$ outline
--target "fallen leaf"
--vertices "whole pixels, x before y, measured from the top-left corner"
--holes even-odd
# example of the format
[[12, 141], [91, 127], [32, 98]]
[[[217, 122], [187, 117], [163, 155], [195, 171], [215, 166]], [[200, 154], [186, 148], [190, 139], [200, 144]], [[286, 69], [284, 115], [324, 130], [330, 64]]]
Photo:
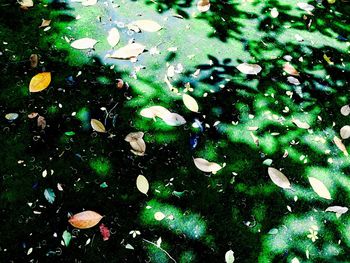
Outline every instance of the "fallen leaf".
[[94, 131], [95, 130], [97, 132], [104, 133], [106, 132], [105, 127], [99, 120], [95, 119], [91, 119], [90, 123]]
[[337, 206], [332, 206], [328, 207], [325, 211], [328, 212], [332, 212], [336, 213], [336, 215], [338, 218], [343, 214], [348, 212], [348, 208], [347, 207]]
[[132, 25], [136, 25], [137, 27], [143, 31], [150, 32], [156, 32], [162, 29], [162, 25], [161, 27], [157, 22], [150, 20], [136, 20], [131, 23]]
[[350, 105], [344, 105], [346, 106], [342, 106], [340, 110], [341, 114], [344, 116], [348, 116], [350, 113]]
[[5, 118], [8, 120], [12, 121], [18, 118], [19, 114], [17, 113], [9, 113], [5, 115]]
[[287, 81], [292, 84], [297, 86], [301, 84], [299, 80], [297, 78], [290, 76], [288, 78], [287, 76]]
[[187, 94], [183, 94], [182, 98], [185, 105], [189, 110], [194, 112], [198, 112], [199, 108], [197, 101], [192, 97], [191, 96]]
[[276, 9], [278, 8], [272, 8], [270, 12], [270, 13], [273, 18], [277, 18], [279, 14], [278, 10]]
[[72, 47], [79, 50], [87, 49], [91, 49], [95, 47], [94, 46], [98, 41], [94, 39], [90, 38], [84, 38], [76, 40], [71, 43], [71, 47]]
[[167, 109], [162, 106], [152, 106], [141, 110], [140, 113], [141, 116], [148, 118], [153, 118], [157, 117], [162, 118], [168, 114], [172, 113]]
[[154, 218], [158, 221], [160, 221], [164, 219], [165, 217], [165, 215], [161, 212], [157, 212], [154, 214]]
[[46, 199], [49, 203], [53, 204], [53, 203], [55, 200], [56, 195], [55, 194], [53, 190], [54, 189], [48, 188], [47, 187], [44, 191], [44, 195]]
[[96, 4], [97, 2], [97, 0], [84, 0], [86, 1], [82, 1], [82, 5], [85, 6], [91, 6]]
[[253, 75], [257, 75], [263, 69], [257, 64], [253, 64], [243, 63], [241, 64], [240, 64], [236, 67], [241, 73]]
[[228, 263], [233, 263], [235, 260], [234, 256], [234, 252], [231, 250], [230, 250], [226, 252], [225, 255], [225, 262]]
[[147, 195], [147, 193], [149, 189], [149, 184], [147, 178], [142, 175], [139, 175], [137, 178], [136, 183], [137, 189], [142, 193], [146, 195]]
[[39, 73], [33, 77], [32, 78], [29, 85], [29, 91], [32, 92], [39, 92], [47, 88], [49, 85], [51, 81], [51, 73], [49, 72], [41, 72], [43, 73]]
[[319, 180], [313, 177], [310, 177], [308, 178], [311, 186], [316, 193], [321, 197], [329, 200], [332, 199], [329, 191], [325, 185]]
[[38, 27], [40, 28], [49, 26], [51, 22], [51, 20], [48, 20], [42, 19], [42, 22], [40, 26]]
[[200, 170], [204, 172], [210, 172], [215, 173], [221, 169], [223, 168], [218, 164], [214, 162], [210, 162], [202, 158], [194, 158], [194, 163], [196, 167]]
[[41, 128], [42, 129], [44, 129], [46, 126], [46, 121], [44, 117], [43, 116], [39, 116], [37, 119], [37, 126]]
[[171, 126], [180, 126], [186, 123], [186, 120], [180, 115], [176, 113], [171, 113], [162, 117], [162, 120], [167, 124]]
[[92, 227], [98, 224], [102, 218], [103, 217], [99, 214], [93, 211], [87, 210], [88, 211], [81, 212], [74, 215], [68, 220], [69, 223], [76, 228], [83, 229], [91, 228]]
[[32, 119], [38, 116], [38, 113], [34, 112], [33, 112], [29, 114], [28, 113], [28, 118]]
[[62, 238], [64, 242], [64, 245], [67, 247], [69, 244], [72, 237], [72, 235], [66, 230], [65, 230], [62, 235]]
[[22, 7], [28, 8], [29, 7], [33, 7], [34, 3], [33, 4], [33, 0], [20, 0], [22, 1], [17, 1], [21, 6]]
[[120, 36], [119, 32], [117, 28], [112, 28], [108, 33], [107, 40], [110, 46], [112, 47], [116, 46], [119, 42], [120, 40]]
[[130, 142], [130, 144], [132, 148], [131, 153], [132, 151], [135, 155], [142, 156], [145, 154], [146, 146], [146, 145], [143, 139], [141, 138], [142, 139], [138, 139]]
[[32, 68], [36, 68], [38, 64], [38, 55], [36, 54], [31, 54], [30, 59], [29, 57], [30, 64]]
[[210, 1], [208, 0], [199, 0], [197, 3], [197, 7], [198, 11], [203, 12], [207, 12], [210, 8]]
[[101, 235], [102, 235], [103, 239], [103, 241], [107, 241], [110, 237], [110, 230], [102, 223], [99, 227]]
[[340, 130], [340, 135], [342, 139], [348, 139], [350, 136], [350, 126], [348, 125], [343, 126]]
[[143, 52], [145, 48], [145, 46], [141, 44], [137, 43], [131, 43], [133, 44], [129, 44], [117, 50], [109, 56], [110, 58], [121, 59], [126, 59], [135, 58]]
[[344, 153], [345, 156], [348, 156], [349, 155], [345, 146], [340, 139], [336, 136], [334, 136], [333, 140], [335, 144], [338, 148], [340, 150]]
[[287, 73], [294, 76], [299, 76], [299, 72], [295, 69], [293, 65], [292, 65], [288, 62], [286, 62], [283, 67], [283, 70]]
[[297, 6], [301, 9], [305, 11], [309, 12], [313, 11], [315, 7], [307, 3], [300, 2], [296, 4], [298, 5]]
[[125, 141], [129, 142], [134, 141], [140, 139], [142, 139], [144, 135], [144, 133], [142, 132], [131, 132], [133, 133], [129, 133], [125, 138]]
[[309, 129], [310, 127], [310, 126], [307, 122], [303, 122], [298, 119], [293, 118], [292, 121], [297, 127], [304, 129]]
[[268, 174], [270, 178], [273, 182], [275, 184], [280, 187], [284, 189], [290, 189], [291, 187], [291, 185], [288, 179], [283, 173], [276, 169], [272, 167], [269, 167], [268, 170]]

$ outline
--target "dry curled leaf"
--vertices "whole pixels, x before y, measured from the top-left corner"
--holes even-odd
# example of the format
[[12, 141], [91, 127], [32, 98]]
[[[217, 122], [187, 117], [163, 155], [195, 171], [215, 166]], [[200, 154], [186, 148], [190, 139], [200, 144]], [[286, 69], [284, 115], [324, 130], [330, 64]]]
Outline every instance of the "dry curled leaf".
[[146, 195], [147, 195], [149, 188], [149, 183], [146, 177], [142, 175], [139, 175], [137, 178], [136, 183], [137, 189], [142, 193]]
[[136, 26], [143, 31], [150, 32], [156, 32], [162, 29], [162, 25], [161, 27], [157, 22], [150, 20], [135, 20], [137, 21], [133, 21], [131, 24]]
[[243, 64], [239, 64], [236, 68], [242, 73], [250, 75], [256, 75], [261, 72], [262, 68], [257, 64], [254, 64], [242, 63]]
[[131, 132], [133, 133], [129, 133], [125, 138], [125, 141], [129, 142], [131, 147], [132, 147], [131, 152], [135, 154], [135, 155], [142, 156], [145, 154], [146, 146], [145, 141], [144, 143], [143, 137], [144, 133], [142, 132]]
[[218, 164], [214, 162], [210, 162], [202, 158], [194, 158], [194, 163], [196, 167], [200, 170], [204, 172], [210, 172], [215, 173], [221, 169], [223, 168]]
[[340, 139], [336, 136], [334, 136], [333, 140], [335, 144], [338, 148], [340, 150], [344, 153], [345, 156], [348, 156], [349, 155], [345, 146]]
[[105, 133], [106, 131], [105, 127], [99, 120], [95, 119], [91, 119], [90, 123], [94, 131], [95, 130], [96, 132]]
[[39, 92], [47, 88], [49, 85], [51, 81], [51, 73], [49, 72], [41, 72], [43, 73], [39, 73], [32, 78], [29, 85], [29, 91], [32, 92]]
[[319, 180], [313, 177], [310, 177], [308, 178], [311, 186], [316, 193], [321, 197], [329, 200], [332, 199], [329, 191], [325, 185]]
[[336, 216], [339, 217], [343, 214], [348, 212], [348, 207], [336, 206], [332, 206], [328, 207], [325, 211], [328, 212], [332, 212], [336, 213]]
[[207, 12], [210, 8], [210, 1], [208, 0], [199, 0], [197, 3], [197, 7], [198, 11], [203, 12]]
[[133, 133], [129, 133], [125, 138], [125, 141], [129, 142], [134, 141], [140, 139], [142, 139], [144, 135], [144, 133], [142, 132], [131, 132]]
[[268, 174], [270, 178], [273, 182], [275, 184], [280, 187], [284, 189], [290, 189], [291, 187], [291, 185], [288, 179], [283, 173], [276, 169], [272, 167], [269, 167], [268, 170]]
[[121, 59], [128, 59], [135, 58], [140, 55], [144, 51], [145, 47], [144, 45], [137, 43], [131, 43], [117, 50], [110, 55], [109, 56], [110, 58]]
[[38, 64], [38, 55], [36, 54], [31, 54], [30, 59], [29, 57], [30, 64], [32, 68], [36, 68]]
[[69, 223], [76, 228], [83, 229], [91, 228], [92, 227], [98, 224], [102, 218], [103, 217], [99, 214], [93, 211], [87, 210], [88, 211], [81, 212], [74, 215], [68, 220]]
[[28, 118], [31, 119], [32, 119], [38, 116], [38, 113], [37, 112], [33, 112], [29, 114], [28, 113]]
[[37, 126], [41, 128], [42, 129], [44, 129], [46, 126], [46, 121], [44, 117], [43, 116], [39, 116], [37, 119]]

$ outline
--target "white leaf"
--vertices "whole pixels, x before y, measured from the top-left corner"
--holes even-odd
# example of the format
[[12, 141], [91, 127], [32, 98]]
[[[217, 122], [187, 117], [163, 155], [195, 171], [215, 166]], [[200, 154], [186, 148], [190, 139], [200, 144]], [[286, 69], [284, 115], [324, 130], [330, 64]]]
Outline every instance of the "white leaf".
[[162, 117], [162, 120], [167, 124], [171, 126], [180, 126], [186, 123], [186, 120], [180, 115], [176, 113], [171, 113]]
[[291, 188], [291, 185], [288, 179], [283, 173], [276, 169], [272, 167], [269, 167], [268, 169], [268, 173], [270, 178], [273, 182], [275, 184], [280, 187], [284, 189], [288, 189]]
[[297, 86], [301, 84], [299, 80], [297, 78], [290, 76], [288, 78], [287, 76], [287, 81], [292, 84]]
[[293, 118], [292, 121], [297, 127], [304, 129], [309, 129], [310, 127], [310, 125], [308, 123], [304, 122], [303, 122], [298, 119]]
[[340, 111], [343, 116], [348, 116], [350, 113], [350, 105], [346, 105], [340, 108], [342, 109]]
[[239, 71], [245, 74], [257, 75], [262, 69], [258, 64], [254, 64], [242, 63], [236, 67]]
[[110, 46], [112, 47], [116, 46], [119, 42], [120, 40], [120, 36], [119, 32], [117, 28], [112, 28], [108, 33], [108, 35], [107, 40]]
[[152, 106], [148, 108], [146, 108], [141, 110], [140, 115], [147, 118], [153, 118], [157, 117], [162, 118], [167, 115], [171, 113], [170, 111], [162, 106]]
[[198, 112], [199, 108], [197, 101], [192, 97], [191, 96], [187, 94], [183, 94], [182, 98], [185, 105], [189, 110], [194, 112]]
[[71, 47], [75, 48], [76, 49], [82, 50], [83, 49], [89, 49], [94, 47], [94, 46], [98, 41], [94, 40], [96, 39], [88, 38], [84, 38], [76, 40], [71, 43]]
[[214, 162], [210, 162], [202, 158], [194, 158], [194, 163], [196, 167], [200, 170], [204, 172], [210, 172], [215, 173], [221, 169], [223, 168], [218, 164]]
[[297, 4], [299, 8], [305, 10], [303, 11], [307, 11], [309, 12], [313, 11], [315, 7], [307, 3], [299, 2], [301, 3], [297, 3]]
[[343, 126], [340, 130], [340, 135], [342, 139], [348, 139], [350, 136], [350, 126], [348, 125]]
[[138, 20], [131, 23], [133, 25], [135, 25], [143, 31], [150, 32], [156, 32], [162, 29], [162, 28], [157, 22], [150, 20]]
[[347, 212], [348, 210], [348, 208], [347, 207], [337, 206], [333, 206], [329, 207], [324, 211], [329, 212], [334, 212], [338, 215], [336, 216], [340, 215], [339, 216]]
[[134, 250], [134, 247], [132, 245], [128, 244], [124, 247], [127, 249]]
[[338, 148], [340, 150], [344, 153], [345, 156], [348, 156], [349, 155], [345, 146], [340, 139], [336, 136], [334, 136], [333, 140], [335, 144]]
[[234, 256], [234, 252], [231, 250], [230, 250], [226, 252], [225, 255], [225, 262], [228, 263], [233, 263], [235, 260]]
[[160, 248], [162, 241], [161, 236], [157, 241], [156, 243], [158, 248], [159, 246]]
[[165, 215], [161, 212], [157, 212], [154, 214], [154, 218], [158, 221], [160, 221], [164, 219], [165, 217]]
[[299, 258], [294, 257], [291, 261], [291, 263], [299, 263], [301, 262], [297, 259]]
[[144, 51], [145, 47], [144, 45], [137, 43], [131, 43], [117, 50], [109, 56], [110, 58], [123, 59], [127, 59], [134, 58], [141, 54]]
[[310, 177], [308, 178], [311, 186], [316, 193], [321, 197], [327, 199], [332, 199], [329, 191], [325, 185], [319, 180], [313, 177]]
[[139, 175], [137, 178], [136, 183], [136, 185], [139, 191], [144, 194], [147, 195], [147, 193], [149, 189], [149, 185], [148, 181], [143, 175]]
[[33, 0], [22, 0], [17, 2], [23, 7], [33, 7], [34, 3], [33, 4]]
[[86, 1], [82, 1], [82, 5], [85, 6], [91, 6], [96, 4], [97, 2], [97, 0], [84, 0]]
[[272, 8], [270, 14], [271, 12], [271, 15], [273, 18], [277, 18], [279, 14], [278, 10], [276, 9], [278, 8]]

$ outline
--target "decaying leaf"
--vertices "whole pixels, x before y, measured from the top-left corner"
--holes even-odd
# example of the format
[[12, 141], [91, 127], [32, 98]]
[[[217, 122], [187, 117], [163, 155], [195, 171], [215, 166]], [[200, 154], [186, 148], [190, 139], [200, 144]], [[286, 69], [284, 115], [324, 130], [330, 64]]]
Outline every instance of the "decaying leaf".
[[36, 68], [38, 64], [38, 55], [36, 54], [31, 54], [30, 59], [29, 57], [30, 64], [32, 68]]
[[336, 215], [338, 218], [343, 214], [348, 212], [348, 207], [336, 206], [332, 206], [328, 207], [325, 211], [328, 212], [332, 212], [336, 213]]
[[95, 119], [91, 119], [90, 123], [94, 131], [95, 130], [96, 132], [105, 133], [106, 131], [105, 127], [99, 120]]
[[112, 28], [108, 33], [107, 40], [110, 46], [112, 47], [116, 46], [119, 42], [120, 40], [120, 36], [119, 32], [117, 28]]
[[242, 73], [250, 75], [257, 75], [262, 69], [258, 64], [254, 64], [242, 63], [243, 64], [239, 64], [236, 68]]
[[350, 105], [344, 105], [346, 106], [342, 106], [340, 111], [343, 116], [348, 116], [350, 113]]
[[133, 133], [129, 133], [125, 138], [125, 141], [129, 142], [134, 141], [140, 139], [142, 139], [144, 135], [144, 133], [142, 132], [131, 132]]
[[147, 195], [149, 188], [149, 184], [147, 178], [142, 175], [139, 175], [137, 178], [136, 183], [137, 189], [142, 193], [146, 195]]
[[197, 3], [197, 7], [198, 11], [203, 12], [207, 12], [210, 8], [210, 1], [208, 0], [199, 0]]
[[29, 85], [29, 91], [32, 92], [39, 92], [47, 88], [49, 85], [51, 81], [51, 73], [49, 72], [41, 72], [43, 73], [39, 73], [32, 78]]
[[189, 110], [194, 112], [198, 112], [199, 108], [197, 101], [191, 96], [187, 94], [183, 94], [182, 98], [185, 105]]
[[332, 199], [329, 191], [325, 185], [319, 180], [313, 177], [310, 177], [308, 178], [311, 186], [316, 193], [321, 197], [329, 200]]
[[71, 47], [72, 47], [79, 50], [88, 49], [92, 49], [98, 41], [94, 39], [90, 38], [84, 38], [76, 40], [71, 43]]
[[110, 55], [109, 56], [110, 58], [121, 59], [128, 59], [135, 58], [141, 54], [145, 50], [145, 46], [141, 44], [137, 43], [131, 43], [117, 50]]
[[349, 155], [345, 146], [340, 139], [336, 136], [334, 136], [333, 140], [335, 144], [338, 148], [340, 150], [344, 153], [345, 156], [348, 156]]
[[292, 65], [288, 62], [286, 62], [283, 67], [283, 70], [287, 73], [294, 76], [299, 76], [299, 72], [295, 69], [293, 65]]
[[131, 150], [135, 155], [142, 156], [145, 154], [146, 146], [145, 141], [144, 143], [143, 137], [144, 133], [142, 132], [131, 132], [133, 133], [129, 133], [125, 138], [125, 141], [129, 142], [132, 148]]
[[342, 139], [348, 139], [350, 136], [350, 126], [348, 125], [343, 126], [340, 130], [340, 135]]
[[87, 210], [88, 211], [81, 212], [74, 215], [68, 220], [69, 223], [76, 228], [83, 229], [91, 228], [92, 227], [98, 224], [102, 218], [103, 217], [99, 214], [93, 211]]
[[230, 250], [226, 252], [225, 255], [225, 262], [228, 263], [233, 263], [235, 260], [234, 256], [234, 252], [231, 250]]
[[150, 20], [136, 20], [131, 23], [132, 25], [136, 25], [137, 27], [143, 31], [150, 32], [156, 32], [162, 29], [162, 28], [157, 22]]
[[215, 173], [221, 169], [223, 168], [218, 164], [214, 162], [210, 162], [202, 158], [194, 158], [194, 163], [196, 167], [200, 170], [204, 172], [210, 172], [215, 174]]
[[33, 112], [29, 114], [28, 113], [28, 118], [31, 119], [32, 119], [38, 116], [38, 113], [37, 112]]
[[108, 227], [107, 227], [102, 223], [99, 227], [101, 235], [103, 239], [103, 241], [105, 241], [109, 240], [110, 236], [110, 231]]
[[37, 126], [41, 128], [42, 129], [44, 129], [46, 126], [46, 121], [44, 117], [43, 116], [39, 116], [37, 119]]
[[273, 182], [275, 184], [280, 187], [284, 189], [290, 189], [291, 187], [291, 185], [288, 179], [283, 173], [276, 169], [272, 167], [269, 167], [268, 169], [268, 173], [270, 178]]
[[310, 126], [307, 122], [303, 122], [298, 119], [294, 118], [293, 117], [292, 122], [298, 127], [304, 129], [309, 129], [310, 127]]

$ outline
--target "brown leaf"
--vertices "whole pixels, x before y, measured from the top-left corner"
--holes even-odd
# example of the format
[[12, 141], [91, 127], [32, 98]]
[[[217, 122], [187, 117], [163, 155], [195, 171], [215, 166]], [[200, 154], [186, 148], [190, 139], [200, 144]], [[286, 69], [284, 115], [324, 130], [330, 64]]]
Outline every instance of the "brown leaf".
[[51, 22], [51, 20], [48, 20], [42, 19], [42, 22], [40, 26], [38, 27], [40, 28], [49, 26]]
[[144, 135], [144, 133], [142, 132], [131, 132], [133, 133], [129, 133], [125, 138], [125, 141], [129, 142], [139, 140], [137, 139], [142, 139]]
[[286, 62], [283, 67], [283, 70], [287, 73], [294, 76], [299, 76], [299, 72], [295, 69], [293, 65], [292, 65], [288, 62]]
[[38, 113], [34, 112], [33, 112], [29, 114], [28, 113], [28, 118], [32, 119], [38, 116]]
[[41, 128], [42, 129], [44, 129], [46, 126], [46, 121], [44, 117], [43, 116], [39, 116], [37, 120], [37, 126]]
[[69, 223], [76, 228], [83, 229], [91, 228], [92, 227], [98, 224], [102, 218], [103, 217], [99, 214], [93, 211], [88, 211], [90, 210], [82, 212], [81, 212], [74, 215], [68, 220]]
[[210, 8], [210, 1], [208, 0], [199, 0], [197, 3], [197, 9], [201, 12], [207, 12]]
[[38, 55], [36, 54], [32, 54], [29, 59], [30, 60], [30, 64], [32, 68], [36, 68], [38, 64]]

